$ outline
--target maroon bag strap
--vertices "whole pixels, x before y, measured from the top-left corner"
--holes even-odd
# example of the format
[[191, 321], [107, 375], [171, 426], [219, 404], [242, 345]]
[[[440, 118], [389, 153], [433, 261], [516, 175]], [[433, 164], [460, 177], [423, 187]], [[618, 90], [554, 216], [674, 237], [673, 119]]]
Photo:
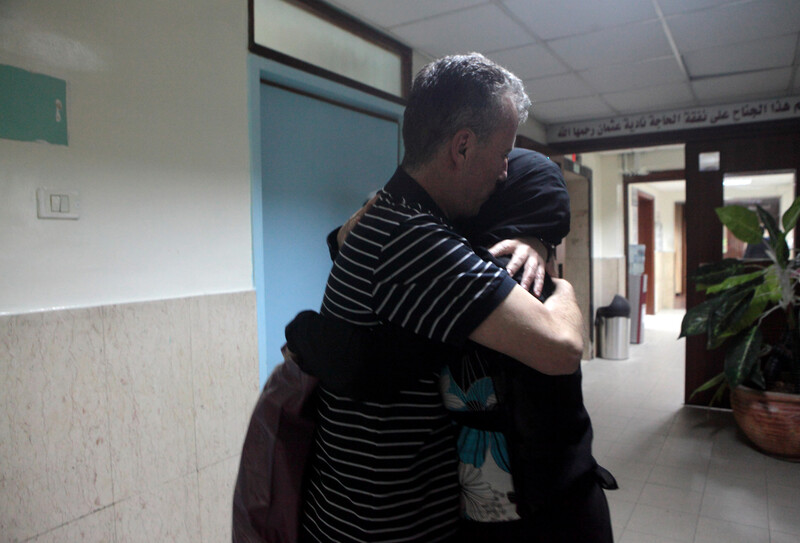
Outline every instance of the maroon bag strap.
[[303, 372], [292, 359], [285, 355], [284, 361], [276, 366], [269, 378], [255, 406], [244, 442], [234, 494], [232, 539], [234, 543], [293, 543], [297, 541], [302, 501], [303, 475], [312, 444], [316, 425], [309, 404], [317, 385], [318, 379]]

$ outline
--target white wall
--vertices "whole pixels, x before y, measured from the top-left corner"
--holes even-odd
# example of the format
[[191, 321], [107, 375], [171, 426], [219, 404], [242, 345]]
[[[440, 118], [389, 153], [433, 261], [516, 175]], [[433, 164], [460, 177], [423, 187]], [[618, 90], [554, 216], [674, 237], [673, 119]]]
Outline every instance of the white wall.
[[[74, 0], [4, 0], [0, 12], [0, 62], [67, 81], [68, 147], [0, 139], [0, 315], [63, 307], [78, 307], [252, 289], [249, 156], [246, 69], [247, 3], [230, 0], [106, 2], [88, 4]], [[36, 219], [35, 191], [40, 187], [79, 192], [82, 211], [78, 221]]]
[[[654, 211], [656, 251], [665, 252], [675, 252], [675, 203], [680, 202], [685, 202], [685, 191], [661, 190], [662, 183], [638, 183], [629, 186], [629, 191], [640, 190], [654, 197]], [[630, 213], [631, 225], [635, 224], [635, 216]], [[630, 202], [632, 197], [628, 196]]]
[[582, 163], [592, 170], [592, 226], [593, 303], [594, 309], [610, 304], [616, 294], [625, 295], [625, 273], [623, 220], [620, 211], [622, 207], [622, 179], [617, 155], [593, 153], [582, 155]]
[[628, 164], [637, 164], [641, 174], [649, 172], [684, 169], [685, 165], [684, 152], [683, 145], [660, 148], [642, 149], [633, 151], [633, 158]]
[[726, 201], [740, 199], [765, 198], [778, 198], [780, 201], [780, 216], [791, 206], [794, 199], [794, 188], [793, 184], [757, 185], [741, 187], [735, 186], [728, 186], [724, 187], [724, 198]]
[[[0, 541], [124, 541], [219, 542], [230, 538], [230, 506], [241, 443], [258, 387], [257, 333], [252, 274], [251, 191], [247, 70], [247, 3], [233, 0], [86, 2], [75, 0], [1, 0], [0, 5], [0, 62], [66, 80], [69, 146], [0, 140], [0, 357], [3, 374], [0, 397], [4, 399], [0, 441]], [[37, 220], [35, 191], [40, 187], [80, 192], [82, 211], [78, 221]]]
[[593, 211], [593, 253], [595, 258], [604, 258], [624, 256], [624, 229], [623, 216], [621, 212], [623, 204], [622, 183], [622, 174], [617, 155], [594, 153], [581, 156], [584, 165], [592, 169]]

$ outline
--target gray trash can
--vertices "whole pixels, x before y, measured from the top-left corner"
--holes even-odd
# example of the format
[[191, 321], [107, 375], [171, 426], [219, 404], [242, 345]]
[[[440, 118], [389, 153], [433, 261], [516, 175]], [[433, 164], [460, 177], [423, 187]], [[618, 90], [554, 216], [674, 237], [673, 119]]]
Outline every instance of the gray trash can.
[[597, 344], [597, 350], [596, 355], [602, 358], [620, 360], [628, 358], [628, 347], [630, 340], [630, 305], [626, 299], [620, 295], [616, 295], [610, 305], [598, 308], [595, 321]]

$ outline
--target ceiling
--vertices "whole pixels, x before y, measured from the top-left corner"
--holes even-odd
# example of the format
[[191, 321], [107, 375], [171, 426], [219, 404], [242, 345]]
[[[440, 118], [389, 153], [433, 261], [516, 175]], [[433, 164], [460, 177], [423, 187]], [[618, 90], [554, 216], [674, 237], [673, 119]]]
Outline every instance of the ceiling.
[[687, 108], [722, 105], [758, 99], [782, 98], [800, 94], [800, 0], [326, 0], [333, 5], [431, 58], [478, 50], [522, 77], [533, 102], [532, 116], [545, 125]]

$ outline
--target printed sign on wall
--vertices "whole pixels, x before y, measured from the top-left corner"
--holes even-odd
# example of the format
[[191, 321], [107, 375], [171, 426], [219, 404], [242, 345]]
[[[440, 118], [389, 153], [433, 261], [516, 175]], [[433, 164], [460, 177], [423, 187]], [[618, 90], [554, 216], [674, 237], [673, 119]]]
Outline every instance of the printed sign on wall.
[[0, 64], [0, 138], [24, 141], [42, 141], [62, 145], [67, 145], [66, 81], [14, 67]]
[[745, 103], [680, 110], [666, 112], [617, 117], [609, 119], [570, 123], [547, 127], [547, 143], [594, 139], [643, 134], [664, 131], [670, 131], [749, 123], [764, 121], [773, 121], [800, 117], [800, 96], [793, 97], [755, 101]]

